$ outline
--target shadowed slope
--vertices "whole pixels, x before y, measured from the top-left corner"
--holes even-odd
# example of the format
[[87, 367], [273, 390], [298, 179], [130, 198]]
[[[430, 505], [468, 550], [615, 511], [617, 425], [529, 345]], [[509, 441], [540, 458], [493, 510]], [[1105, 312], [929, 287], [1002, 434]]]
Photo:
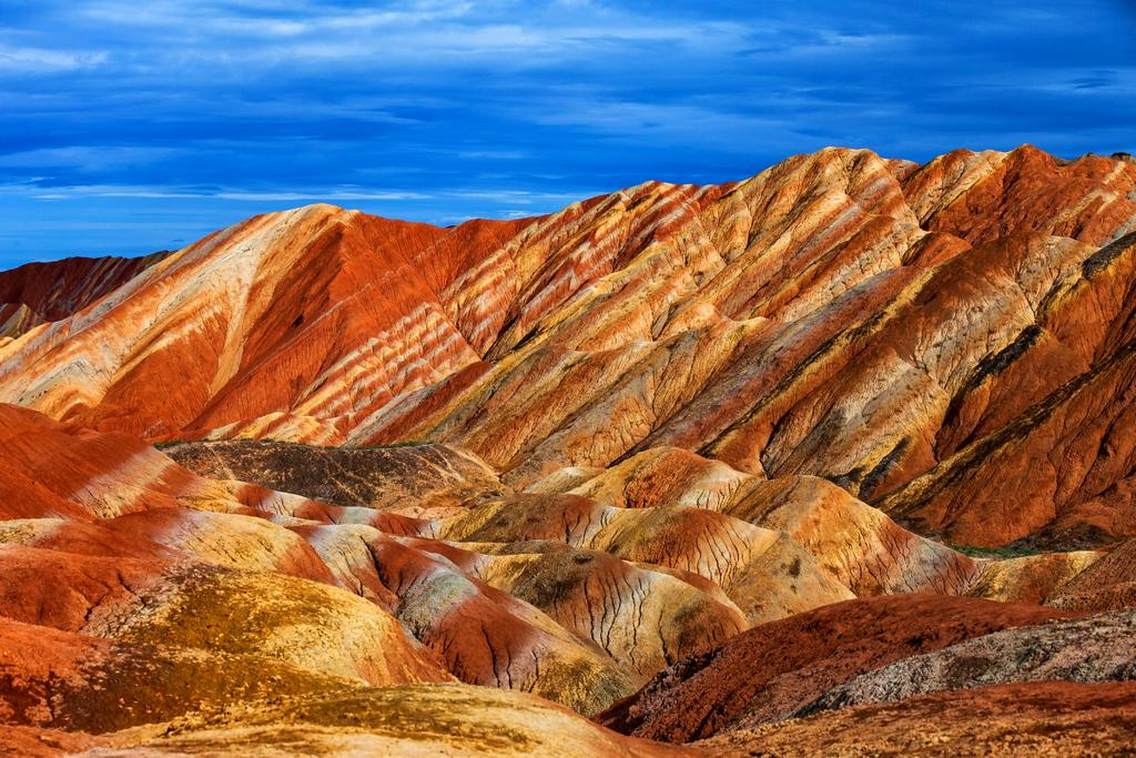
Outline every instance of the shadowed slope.
[[428, 513], [439, 515], [451, 514], [466, 501], [507, 491], [493, 470], [480, 460], [464, 451], [443, 445], [409, 445], [396, 448], [343, 449], [243, 440], [175, 445], [164, 448], [164, 452], [181, 465], [203, 476], [252, 482], [274, 489], [299, 494], [346, 508], [361, 506], [418, 516]]

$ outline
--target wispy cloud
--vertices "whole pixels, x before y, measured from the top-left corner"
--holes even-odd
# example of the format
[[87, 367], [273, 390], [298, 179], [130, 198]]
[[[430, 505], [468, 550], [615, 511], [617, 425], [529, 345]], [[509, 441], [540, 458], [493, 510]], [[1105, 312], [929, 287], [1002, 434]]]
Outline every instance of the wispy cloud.
[[0, 45], [0, 72], [48, 73], [98, 66], [107, 63], [109, 55], [106, 51], [96, 50], [62, 50], [32, 47], [17, 47]]
[[80, 200], [94, 198], [179, 199], [214, 199], [253, 202], [411, 201], [456, 199], [488, 201], [505, 204], [529, 205], [567, 204], [608, 190], [599, 189], [564, 192], [545, 192], [517, 189], [487, 188], [440, 188], [432, 192], [360, 187], [322, 187], [290, 192], [233, 187], [182, 187], [163, 185], [126, 185], [100, 184], [55, 186], [33, 182], [0, 185], [0, 194], [20, 194], [39, 200]]
[[423, 200], [431, 196], [420, 192], [352, 187], [332, 187], [290, 192], [271, 190], [260, 190], [235, 187], [200, 188], [163, 185], [123, 185], [105, 184], [44, 186], [8, 185], [9, 192], [19, 191], [33, 198], [43, 200], [81, 200], [87, 198], [192, 199], [214, 199], [256, 202], [272, 201], [278, 202]]
[[438, 22], [465, 16], [474, 9], [474, 4], [465, 0], [454, 2], [414, 2], [392, 9], [378, 9], [337, 6], [333, 3], [309, 3], [300, 1], [288, 3], [233, 2], [170, 0], [145, 6], [119, 0], [102, 0], [97, 2], [80, 3], [79, 13], [93, 20], [133, 27], [160, 28], [175, 24], [193, 24], [199, 29], [229, 32], [239, 36], [292, 36], [331, 31], [372, 31], [377, 29]]
[[33, 168], [38, 169], [65, 167], [84, 172], [95, 172], [124, 165], [138, 165], [157, 162], [181, 155], [185, 155], [187, 150], [183, 148], [148, 146], [97, 146], [66, 146], [22, 151], [0, 155], [0, 168]]
[[784, 128], [784, 120], [778, 116], [740, 113], [721, 110], [696, 103], [655, 103], [636, 101], [578, 97], [545, 103], [543, 108], [532, 115], [533, 120], [543, 124], [580, 126], [633, 139], [663, 139], [667, 144], [675, 140], [687, 141], [698, 137], [705, 144], [716, 141], [736, 142], [741, 138]]
[[[204, 232], [252, 212], [319, 200], [348, 203], [379, 213], [435, 221], [481, 215], [504, 217], [550, 211], [581, 197], [657, 178], [672, 181], [721, 181], [750, 175], [788, 154], [831, 144], [851, 144], [918, 160], [957, 146], [1006, 147], [1028, 139], [1060, 154], [1136, 149], [1136, 14], [1123, 0], [1023, 0], [1009, 5], [970, 0], [929, 0], [917, 4], [872, 0], [711, 4], [685, 0], [648, 4], [619, 0], [163, 0], [43, 0], [31, 3], [0, 2], [0, 238], [10, 250], [51, 251], [166, 247], [169, 240], [129, 227], [141, 212], [167, 219], [180, 236]], [[69, 220], [84, 215], [103, 232], [80, 235]]]
[[[549, 55], [564, 60], [599, 45], [663, 42], [691, 46], [714, 45], [731, 47], [740, 44], [746, 33], [746, 25], [724, 20], [691, 18], [674, 20], [633, 13], [616, 5], [555, 3], [548, 7], [529, 2], [411, 2], [380, 9], [304, 3], [274, 5], [174, 0], [142, 6], [117, 0], [77, 3], [80, 17], [121, 29], [142, 29], [156, 40], [177, 40], [178, 46], [166, 49], [156, 46], [155, 53], [165, 58], [224, 66], [236, 63], [270, 63], [313, 64], [366, 60], [375, 65], [393, 65], [411, 61], [417, 66], [428, 68], [499, 56], [495, 63], [508, 66], [547, 65]], [[217, 44], [217, 40], [230, 40], [241, 44]], [[499, 58], [508, 55], [539, 57]]]

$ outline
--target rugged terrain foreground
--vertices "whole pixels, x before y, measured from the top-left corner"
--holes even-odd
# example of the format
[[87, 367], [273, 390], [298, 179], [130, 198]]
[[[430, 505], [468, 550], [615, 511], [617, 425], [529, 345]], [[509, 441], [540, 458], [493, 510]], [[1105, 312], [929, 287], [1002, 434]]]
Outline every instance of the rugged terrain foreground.
[[22, 755], [552, 754], [557, 755], [1130, 754], [1136, 746], [1136, 165], [1127, 155], [1061, 160], [1028, 146], [1006, 153], [956, 151], [921, 166], [842, 148], [793, 157], [744, 182], [704, 187], [653, 182], [575, 204], [551, 216], [439, 228], [320, 205], [251, 218], [175, 252], [141, 259], [76, 259], [0, 273], [0, 752]]

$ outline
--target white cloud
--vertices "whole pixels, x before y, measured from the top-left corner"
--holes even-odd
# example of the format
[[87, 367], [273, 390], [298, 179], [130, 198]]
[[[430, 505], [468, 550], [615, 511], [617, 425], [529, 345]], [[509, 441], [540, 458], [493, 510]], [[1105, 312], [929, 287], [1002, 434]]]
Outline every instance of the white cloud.
[[427, 193], [409, 190], [347, 186], [324, 187], [293, 191], [231, 187], [203, 188], [156, 185], [104, 184], [49, 186], [41, 179], [0, 185], [0, 194], [18, 194], [40, 200], [69, 200], [97, 198], [178, 199], [216, 199], [255, 202], [379, 201], [400, 202], [455, 200], [477, 200], [519, 206], [558, 206], [601, 193], [607, 190], [583, 190], [567, 192], [546, 192], [517, 189], [485, 188], [456, 188]]
[[0, 44], [0, 71], [39, 72], [65, 71], [102, 65], [108, 61], [108, 54], [104, 51], [77, 51], [30, 47], [14, 47]]
[[0, 168], [72, 168], [84, 171], [97, 171], [129, 165], [149, 164], [187, 153], [186, 149], [142, 146], [68, 146], [24, 151], [0, 155]]
[[488, 201], [496, 203], [506, 203], [520, 205], [533, 205], [566, 204], [611, 190], [585, 190], [570, 192], [547, 192], [524, 190], [496, 189], [458, 189], [442, 193], [448, 197]]
[[[125, 30], [145, 28], [151, 54], [168, 61], [226, 66], [254, 64], [268, 65], [365, 61], [374, 65], [410, 64], [422, 69], [487, 58], [503, 68], [548, 64], [554, 60], [593, 58], [596, 46], [618, 43], [668, 42], [691, 48], [705, 47], [719, 53], [744, 46], [751, 30], [742, 24], [725, 21], [699, 20], [681, 21], [589, 3], [538, 3], [509, 0], [477, 4], [463, 0], [401, 3], [379, 10], [300, 2], [294, 4], [209, 2], [178, 0], [141, 5], [121, 0], [102, 0], [82, 4], [79, 12], [91, 21]], [[138, 57], [134, 65], [153, 66], [151, 57]]]
[[359, 188], [355, 187], [332, 187], [301, 191], [258, 190], [235, 187], [201, 188], [155, 185], [101, 184], [54, 186], [25, 183], [5, 185], [4, 189], [42, 200], [66, 200], [99, 197], [112, 198], [165, 199], [217, 199], [258, 202], [335, 201], [403, 201], [429, 199], [429, 195], [411, 191]]
[[317, 191], [300, 193], [294, 192], [253, 191], [227, 190], [218, 192], [209, 196], [223, 199], [249, 201], [293, 201], [316, 200], [341, 201], [391, 201], [422, 200], [429, 199], [429, 195], [415, 192], [356, 189], [332, 189], [325, 191]]
[[100, 0], [83, 4], [79, 12], [92, 20], [132, 27], [166, 28], [191, 23], [193, 30], [226, 32], [241, 36], [291, 36], [323, 33], [334, 30], [371, 31], [376, 29], [432, 23], [463, 17], [475, 8], [469, 0], [403, 3], [400, 9], [380, 10], [337, 7], [333, 4], [304, 2], [226, 2], [222, 0], [170, 0], [142, 5], [132, 0]]
[[514, 150], [466, 150], [457, 152], [456, 156], [461, 159], [480, 160], [520, 160], [529, 156], [524, 151]]
[[697, 103], [650, 103], [581, 96], [564, 99], [550, 99], [515, 115], [519, 118], [528, 118], [543, 125], [584, 127], [592, 130], [638, 141], [648, 140], [697, 144], [704, 146], [750, 148], [757, 139], [767, 146], [774, 140], [788, 133], [790, 128], [783, 115], [765, 116], [733, 112]]

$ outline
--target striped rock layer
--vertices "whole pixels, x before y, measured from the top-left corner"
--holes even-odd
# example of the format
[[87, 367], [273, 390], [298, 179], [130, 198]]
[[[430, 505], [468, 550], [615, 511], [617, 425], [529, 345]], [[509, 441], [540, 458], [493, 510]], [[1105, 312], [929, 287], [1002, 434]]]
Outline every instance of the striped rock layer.
[[[1008, 153], [956, 151], [921, 166], [840, 148], [794, 157], [742, 183], [701, 187], [650, 182], [537, 218], [436, 228], [319, 205], [252, 218], [171, 254], [138, 261], [54, 264], [2, 274], [0, 354], [0, 747], [20, 753], [157, 753], [500, 751], [683, 755], [686, 749], [637, 738], [698, 743], [699, 752], [764, 750], [774, 721], [798, 719], [785, 733], [816, 741], [848, 711], [877, 725], [880, 749], [904, 748], [903, 704], [950, 713], [944, 739], [1009, 745], [983, 713], [1022, 701], [1038, 724], [1062, 719], [1062, 694], [1102, 724], [1131, 723], [1130, 616], [1136, 527], [1136, 164], [1121, 157], [1062, 161], [1027, 146]], [[1071, 642], [1086, 625], [1106, 629], [1092, 660], [1074, 660]], [[1026, 648], [1047, 651], [1026, 670], [1005, 663]], [[908, 671], [923, 671], [924, 689], [901, 687]], [[1084, 746], [1074, 718], [1065, 748]], [[958, 670], [982, 658], [985, 672]]]
[[[17, 730], [11, 738], [105, 747], [187, 749], [199, 728], [209, 750], [257, 745], [285, 721], [305, 734], [294, 750], [353, 749], [330, 714], [347, 703], [363, 712], [409, 698], [395, 728], [372, 724], [386, 739], [406, 739], [430, 719], [413, 704], [452, 698], [417, 688], [395, 695], [385, 688], [453, 682], [510, 690], [531, 699], [498, 706], [490, 695], [456, 695], [452, 725], [434, 738], [454, 739], [499, 709], [542, 709], [551, 700], [587, 715], [638, 701], [638, 690], [755, 635], [762, 640], [775, 628], [818, 611], [867, 635], [848, 599], [892, 596], [895, 609], [921, 598], [893, 632], [921, 649], [927, 623], [940, 628], [952, 617], [974, 637], [1004, 627], [982, 621], [987, 616], [1038, 623], [1078, 612], [1062, 609], [1082, 596], [1082, 575], [1097, 590], [1132, 580], [1124, 547], [1111, 553], [1056, 553], [1006, 560], [974, 559], [914, 534], [822, 478], [764, 479], [679, 449], [652, 449], [559, 492], [550, 481], [543, 492], [516, 492], [471, 453], [438, 444], [366, 449], [313, 448], [292, 443], [237, 441], [181, 443], [160, 451], [122, 432], [75, 431], [30, 410], [0, 404], [5, 458], [0, 477], [0, 638], [0, 723]], [[630, 742], [560, 711], [556, 727], [626, 754], [669, 754], [664, 747]], [[821, 630], [793, 646], [799, 656], [846, 656], [825, 646], [839, 641]], [[1127, 606], [1124, 594], [1094, 595], [1094, 610]], [[996, 607], [964, 595], [1057, 605]], [[281, 698], [307, 716], [281, 711]]]
[[1134, 528], [1133, 364], [1136, 250], [1136, 165], [1122, 158], [1087, 157], [1064, 162], [1028, 146], [1006, 153], [957, 151], [920, 166], [837, 148], [794, 157], [742, 183], [701, 187], [652, 182], [577, 204], [550, 216], [510, 222], [473, 221], [451, 229], [391, 221], [323, 205], [255, 217], [170, 255], [84, 309], [0, 346], [0, 400], [31, 407], [72, 426], [127, 432], [149, 439], [250, 437], [335, 445], [364, 445], [421, 440], [450, 443], [474, 453], [519, 489], [568, 467], [604, 468], [655, 446], [682, 447], [759, 477], [817, 476], [919, 528], [960, 545], [995, 546], [1031, 537], [1072, 546], [1132, 535]]

